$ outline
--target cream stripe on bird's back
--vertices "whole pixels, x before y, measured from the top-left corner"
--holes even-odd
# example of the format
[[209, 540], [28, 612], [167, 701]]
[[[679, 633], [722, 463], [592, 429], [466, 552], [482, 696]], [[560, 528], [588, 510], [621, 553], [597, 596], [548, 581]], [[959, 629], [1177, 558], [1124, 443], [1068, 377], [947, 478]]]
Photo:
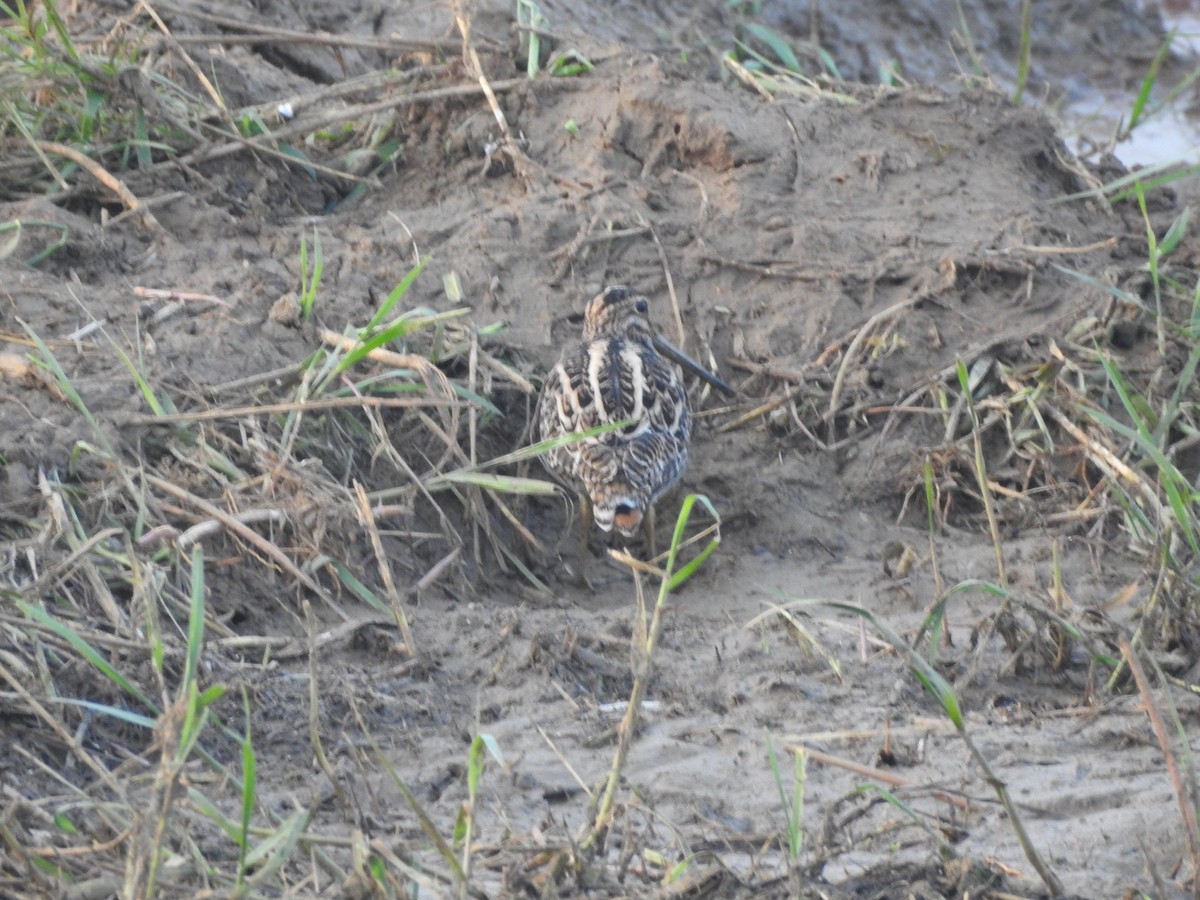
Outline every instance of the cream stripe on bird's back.
[[645, 375], [642, 355], [631, 344], [625, 343], [619, 352], [628, 376], [628, 385], [623, 385], [622, 417], [632, 420], [631, 425], [624, 430], [627, 435], [641, 431], [646, 425], [645, 419], [647, 407], [644, 401]]

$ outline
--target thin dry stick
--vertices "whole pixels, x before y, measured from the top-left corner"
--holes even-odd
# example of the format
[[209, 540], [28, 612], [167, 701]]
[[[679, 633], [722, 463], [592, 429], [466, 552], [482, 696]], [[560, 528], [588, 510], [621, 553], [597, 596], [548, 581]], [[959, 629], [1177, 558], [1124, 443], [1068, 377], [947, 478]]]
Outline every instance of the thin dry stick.
[[471, 42], [471, 23], [461, 9], [459, 4], [455, 3], [454, 18], [462, 39], [462, 49], [464, 61], [469, 70], [476, 77], [497, 122], [505, 141], [511, 141], [512, 136], [504, 113], [500, 108], [493, 91], [485, 76], [478, 55]]
[[792, 387], [773, 398], [768, 400], [735, 419], [722, 425], [716, 429], [718, 433], [724, 433], [734, 430], [767, 414], [793, 400], [805, 390], [803, 384]]
[[685, 349], [686, 333], [682, 319], [680, 307], [669, 265], [664, 247], [655, 230], [642, 216], [639, 211], [638, 216], [640, 223], [648, 228], [653, 241], [662, 266], [671, 302], [674, 320], [677, 331], [678, 348]]
[[847, 349], [835, 377], [826, 418], [829, 426], [829, 443], [835, 438], [834, 425], [838, 404], [851, 361], [855, 359], [861, 346], [873, 333], [877, 325], [892, 316], [930, 297], [939, 295], [953, 286], [957, 279], [957, 268], [953, 260], [945, 259], [938, 266], [937, 273], [929, 275], [912, 288], [910, 296], [870, 317], [858, 331]]
[[162, 227], [153, 215], [122, 181], [111, 174], [97, 162], [75, 148], [60, 143], [47, 141], [37, 141], [36, 145], [40, 151], [66, 158], [77, 164], [86, 171], [97, 181], [116, 195], [127, 209], [138, 214], [145, 225], [161, 231]]
[[834, 272], [826, 268], [818, 269], [803, 266], [799, 263], [781, 262], [749, 262], [702, 252], [698, 257], [700, 261], [739, 271], [748, 272], [762, 277], [793, 281], [818, 282], [837, 276], [844, 278], [855, 276], [864, 278], [869, 277], [869, 273], [852, 267]]
[[213, 295], [191, 292], [183, 292], [170, 289], [159, 289], [136, 286], [131, 289], [136, 296], [148, 299], [180, 301], [199, 301], [215, 303], [227, 308], [232, 308], [234, 304]]
[[[973, 460], [982, 500], [992, 542], [999, 586], [1006, 590], [1008, 586], [1004, 553], [987, 473], [983, 450], [981, 433], [982, 429], [974, 402], [970, 394], [971, 388], [967, 377], [965, 401], [972, 424]], [[1008, 608], [1007, 594], [1001, 606], [1001, 614]]]
[[727, 53], [722, 59], [723, 65], [740, 81], [758, 93], [760, 98], [768, 102], [773, 102], [774, 98], [770, 92], [745, 66]]
[[[76, 543], [77, 537], [72, 540], [72, 551], [69, 556], [42, 572], [34, 584], [24, 588], [23, 593], [27, 596], [34, 597], [43, 595], [48, 592], [52, 583], [64, 579], [75, 569], [76, 565], [83, 562], [92, 549], [114, 537], [125, 533], [123, 529], [114, 527], [100, 531], [81, 543]], [[120, 624], [122, 617], [109, 594], [108, 603], [102, 603], [113, 626]]]
[[[468, 389], [473, 396], [478, 395], [478, 333], [472, 328], [470, 348], [468, 356]], [[468, 455], [469, 463], [472, 468], [477, 467], [477, 432], [478, 410], [474, 403], [468, 409]], [[472, 522], [472, 533], [474, 557], [477, 566], [482, 566], [482, 551], [480, 539], [480, 521], [477, 516]]]
[[[253, 117], [264, 118], [279, 114], [280, 109], [289, 109], [294, 116], [320, 103], [325, 103], [357, 94], [379, 94], [427, 77], [432, 70], [428, 67], [398, 73], [389, 70], [378, 71], [325, 86], [315, 90], [240, 108], [234, 112], [235, 118]], [[244, 35], [225, 35], [219, 43], [237, 43]]]
[[[47, 479], [44, 472], [39, 470], [38, 487], [40, 492], [45, 499], [49, 512], [57, 530], [66, 540], [73, 552], [93, 541], [81, 542], [69, 517], [66, 502], [60, 492], [62, 486], [52, 485]], [[119, 630], [126, 617], [121, 611], [106, 580], [102, 577], [88, 553], [84, 553], [79, 560], [79, 565], [91, 587], [95, 598], [113, 626]], [[122, 474], [126, 479], [127, 486], [131, 486], [126, 472], [122, 469]]]
[[594, 800], [594, 793], [587, 785], [569, 761], [540, 725], [535, 724], [535, 728], [552, 751], [567, 771], [590, 800]]
[[[924, 787], [902, 777], [834, 755], [820, 751], [806, 744], [783, 744], [782, 747], [793, 753], [804, 752], [811, 761], [839, 767], [856, 774], [875, 780], [893, 787], [903, 788], [912, 787]], [[965, 812], [970, 812], [971, 805], [967, 798], [940, 790], [931, 786], [934, 796]]]
[[355, 496], [358, 501], [360, 518], [368, 533], [379, 568], [381, 579], [388, 597], [407, 652], [411, 656], [416, 656], [416, 647], [404, 607], [396, 588], [387, 556], [384, 551], [369, 499], [361, 483], [356, 479], [354, 483]]
[[1135, 680], [1153, 731], [1163, 754], [1166, 767], [1176, 793], [1187, 835], [1193, 870], [1193, 878], [1200, 877], [1200, 836], [1197, 831], [1195, 812], [1189, 801], [1187, 788], [1179, 768], [1177, 757], [1170, 743], [1165, 725], [1151, 692], [1150, 686], [1140, 662], [1135, 655], [1128, 638], [1122, 632], [1118, 639], [1121, 652]]
[[[282, 429], [275, 463], [269, 474], [269, 480], [273, 482], [279, 480], [292, 462], [292, 453], [304, 422], [305, 411], [303, 405], [295, 414], [288, 416]], [[295, 394], [301, 404], [313, 395], [312, 385], [317, 374], [316, 367], [311, 367], [303, 372]]]
[[1087, 452], [1091, 460], [1113, 481], [1122, 481], [1134, 487], [1137, 491], [1157, 513], [1161, 522], [1168, 523], [1173, 521], [1166, 509], [1162, 506], [1156, 493], [1138, 474], [1115, 455], [1112, 450], [1090, 437], [1072, 420], [1053, 405], [1047, 405], [1043, 407]]
[[[251, 31], [257, 34], [270, 36], [273, 40], [286, 40], [296, 43], [306, 43], [350, 47], [364, 47], [381, 50], [416, 49], [442, 52], [449, 46], [441, 42], [398, 38], [382, 38], [353, 35], [340, 35], [317, 31], [304, 31], [277, 27], [265, 22], [249, 22], [245, 19], [217, 15], [200, 11], [190, 5], [185, 8], [167, 0], [161, 0], [156, 5], [160, 8], [195, 21], [214, 25], [237, 32]], [[220, 40], [227, 40], [232, 36], [222, 35]]]
[[165, 854], [160, 852], [166, 839], [171, 809], [182, 795], [178, 788], [186, 760], [181, 755], [181, 730], [187, 714], [187, 698], [180, 698], [165, 709], [156, 722], [155, 731], [156, 741], [160, 748], [160, 761], [154, 777], [150, 802], [137, 811], [135, 834], [130, 843], [130, 860], [126, 867], [126, 877], [123, 896], [146, 898], [157, 896], [156, 885]]
[[163, 36], [174, 51], [178, 54], [208, 95], [211, 101], [224, 116], [229, 120], [229, 113], [222, 97], [202, 70], [178, 42], [165, 23], [151, 5], [145, 0], [141, 0], [139, 5], [153, 20]]
[[758, 363], [743, 357], [734, 356], [728, 358], [729, 365], [733, 368], [793, 384], [803, 384], [807, 381], [803, 372], [768, 363]]
[[71, 753], [88, 767], [113, 793], [117, 797], [122, 797], [126, 794], [111, 772], [92, 757], [80, 744], [77, 738], [68, 731], [60, 719], [53, 715], [49, 710], [33, 697], [16, 676], [11, 673], [4, 660], [0, 657], [0, 677], [9, 684], [30, 711], [43, 720], [58, 737], [64, 747], [70, 748]]
[[1023, 245], [1009, 248], [999, 251], [1001, 255], [1013, 255], [1019, 253], [1027, 253], [1037, 255], [1072, 255], [1085, 254], [1105, 249], [1111, 249], [1117, 245], [1117, 237], [1111, 237], [1091, 244], [1078, 247], [1068, 247], [1029, 245]]
[[355, 184], [376, 185], [379, 181], [369, 176], [360, 176], [348, 171], [319, 163], [310, 158], [301, 158], [280, 149], [257, 142], [255, 138], [248, 138], [236, 132], [231, 132], [209, 122], [201, 122], [200, 126], [218, 138], [225, 138], [235, 144], [241, 144], [257, 153], [274, 158], [286, 164], [332, 176], [337, 179]]
[[[176, 537], [176, 542], [180, 550], [185, 551], [190, 547], [204, 538], [215, 534], [224, 529], [224, 522], [212, 519], [208, 519], [191, 527]], [[245, 525], [267, 522], [282, 525], [287, 522], [287, 515], [282, 510], [274, 509], [256, 509], [230, 516], [231, 518]]]
[[252, 406], [214, 409], [161, 415], [134, 415], [127, 419], [128, 424], [145, 426], [222, 420], [267, 414], [272, 415], [284, 413], [360, 407], [379, 408], [423, 408], [431, 406], [457, 407], [462, 405], [460, 401], [431, 398], [389, 398], [365, 396], [315, 399]]
[[[620, 781], [620, 775], [633, 738], [640, 706], [648, 685], [653, 655], [660, 634], [666, 606], [665, 600], [668, 595], [664, 585], [660, 592], [644, 642], [640, 644], [635, 665], [634, 682], [625, 715], [617, 728], [618, 742], [612, 766], [599, 804], [594, 822], [589, 832], [581, 841], [581, 849], [587, 850], [603, 841], [612, 819], [616, 791]], [[636, 572], [634, 576], [640, 608], [645, 609], [641, 578]]]
[[[454, 397], [453, 388], [448, 377], [427, 358], [416, 354], [401, 354], [381, 348], [376, 348], [367, 353], [367, 358], [398, 368], [410, 368], [416, 370], [421, 376], [427, 387], [431, 388], [435, 384], [440, 388], [447, 401], [452, 401]], [[324, 328], [321, 333], [322, 341], [345, 350], [350, 350], [359, 346], [361, 339], [340, 334]], [[439, 403], [431, 401], [411, 404], [415, 406], [445, 406], [457, 411], [462, 404], [454, 402], [443, 402]], [[457, 426], [457, 416], [452, 416], [450, 424]]]
[[537, 391], [531, 382], [518, 372], [508, 366], [484, 349], [480, 347], [478, 351], [480, 363], [513, 383], [523, 393], [530, 396], [536, 395]]
[[308, 695], [309, 704], [308, 717], [310, 744], [315, 759], [331, 785], [339, 804], [344, 812], [350, 812], [345, 794], [339, 780], [336, 776], [325, 752], [320, 732], [320, 711], [318, 667], [317, 663], [316, 622], [309, 601], [304, 597], [302, 604], [308, 640]]
[[[187, 166], [218, 159], [252, 148], [264, 148], [277, 141], [291, 140], [349, 120], [363, 118], [409, 105], [456, 97], [471, 96], [480, 93], [481, 89], [475, 85], [462, 85], [428, 90], [413, 94], [396, 95], [382, 100], [323, 112], [310, 118], [298, 119], [275, 130], [246, 139], [238, 139], [226, 144], [195, 151], [170, 165]], [[524, 83], [524, 79], [513, 78], [489, 85], [493, 92], [509, 90]]]
[[848, 375], [851, 361], [856, 359], [859, 350], [874, 330], [877, 325], [907, 308], [912, 306], [924, 298], [923, 292], [916, 292], [907, 298], [873, 315], [861, 326], [845, 352], [836, 374], [830, 395], [830, 402], [826, 415], [829, 431], [826, 439], [831, 443], [836, 438], [835, 425], [837, 409], [845, 382]]
[[1042, 859], [1029, 836], [1018, 813], [1016, 805], [1012, 800], [1006, 785], [995, 773], [987, 759], [977, 747], [965, 728], [960, 728], [958, 733], [982, 772], [985, 780], [995, 791], [1009, 819], [1010, 824], [1026, 856], [1042, 880], [1051, 896], [1057, 897], [1063, 894], [1064, 888], [1057, 876]]

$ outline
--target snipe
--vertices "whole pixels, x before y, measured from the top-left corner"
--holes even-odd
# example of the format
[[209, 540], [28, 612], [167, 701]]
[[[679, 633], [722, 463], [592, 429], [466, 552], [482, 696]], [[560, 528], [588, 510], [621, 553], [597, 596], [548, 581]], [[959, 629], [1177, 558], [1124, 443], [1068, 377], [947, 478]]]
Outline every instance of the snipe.
[[631, 538], [648, 519], [653, 544], [653, 503], [678, 482], [687, 466], [692, 414], [679, 365], [703, 378], [729, 395], [733, 389], [656, 334], [649, 320], [647, 298], [621, 285], [606, 288], [586, 306], [582, 342], [567, 348], [544, 382], [537, 411], [539, 439], [544, 440], [620, 423], [620, 427], [554, 448], [541, 457], [549, 471], [578, 491], [584, 503], [583, 543], [586, 547], [588, 507], [596, 523], [604, 532], [615, 530]]

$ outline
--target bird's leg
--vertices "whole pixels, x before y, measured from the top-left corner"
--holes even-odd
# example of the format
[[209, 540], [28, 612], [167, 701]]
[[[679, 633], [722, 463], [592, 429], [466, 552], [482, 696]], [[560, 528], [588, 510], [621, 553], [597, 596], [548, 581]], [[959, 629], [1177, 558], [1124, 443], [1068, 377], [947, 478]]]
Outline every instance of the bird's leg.
[[593, 518], [592, 502], [586, 492], [582, 492], [580, 496], [581, 500], [581, 511], [579, 555], [579, 565], [582, 571], [589, 554], [589, 533]]
[[648, 542], [650, 557], [651, 561], [659, 555], [657, 551], [655, 505], [652, 503], [648, 505], [645, 518], [645, 525]]
[[574, 566], [567, 566], [566, 570], [570, 580], [580, 586], [590, 591], [592, 587], [587, 576], [589, 565], [589, 534], [592, 521], [592, 504], [586, 492], [579, 492], [581, 519], [579, 526], [579, 537], [578, 556], [574, 562]]

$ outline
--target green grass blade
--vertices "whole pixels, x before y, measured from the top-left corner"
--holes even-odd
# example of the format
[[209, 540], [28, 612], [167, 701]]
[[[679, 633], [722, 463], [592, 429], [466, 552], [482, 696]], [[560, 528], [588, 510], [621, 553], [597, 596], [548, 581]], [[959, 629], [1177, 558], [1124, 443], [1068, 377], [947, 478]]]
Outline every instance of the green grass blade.
[[467, 770], [468, 796], [473, 802], [478, 795], [478, 791], [484, 770], [486, 746], [480, 735], [476, 735], [473, 739], [469, 749]]
[[378, 761], [388, 774], [393, 784], [401, 794], [418, 820], [422, 830], [433, 844], [439, 855], [451, 869], [456, 880], [460, 882], [464, 882], [464, 872], [454, 850], [441, 834], [421, 803], [404, 781], [400, 779], [394, 768], [372, 741], [372, 745]]
[[1141, 309], [1146, 310], [1145, 306], [1137, 296], [1100, 280], [1092, 276], [1057, 264], [1052, 264], [1055, 269], [1090, 286], [1109, 294], [1117, 299]]
[[861, 794], [870, 792], [880, 795], [888, 803], [903, 814], [927, 833], [934, 838], [942, 852], [953, 858], [958, 855], [939, 829], [931, 828], [924, 818], [891, 791], [879, 785], [873, 784], [864, 784], [856, 790]]
[[268, 839], [256, 847], [246, 858], [246, 868], [255, 868], [262, 863], [245, 885], [246, 891], [251, 892], [273, 879], [286, 862], [291, 858], [298, 842], [308, 829], [313, 817], [313, 810], [301, 810], [288, 817]]
[[430, 260], [431, 256], [425, 256], [404, 277], [390, 293], [366, 327], [365, 333], [370, 333], [389, 317], [392, 310], [405, 295]]
[[370, 325], [362, 332], [358, 343], [336, 365], [330, 378], [334, 377], [361, 361], [373, 350], [404, 337], [417, 330], [448, 320], [462, 317], [471, 313], [468, 307], [430, 315], [417, 316], [405, 315], [377, 332], [373, 332]]
[[127, 723], [153, 731], [158, 724], [156, 719], [124, 709], [79, 698], [59, 697], [56, 701], [62, 704], [80, 707]]
[[837, 81], [845, 81], [832, 55], [824, 48], [820, 46], [816, 46], [815, 51], [823, 66], [833, 79]]
[[40, 356], [39, 363], [49, 370], [58, 386], [85, 419], [103, 450], [111, 457], [116, 456], [100, 427], [53, 352], [37, 333], [25, 321], [18, 320], [37, 348]]
[[480, 733], [479, 737], [488, 751], [501, 767], [505, 766], [505, 757], [496, 738], [491, 733]]
[[[685, 499], [678, 517], [669, 552], [666, 567], [668, 578], [664, 584], [665, 591], [669, 593], [675, 591], [693, 575], [720, 544], [720, 535], [719, 530], [720, 518], [715, 507], [705, 495], [697, 494], [689, 494]], [[696, 503], [700, 503], [718, 525], [718, 530], [702, 550], [682, 567], [676, 570], [678, 552], [683, 543], [687, 526]]]
[[498, 466], [514, 464], [540, 456], [553, 449], [596, 437], [624, 427], [632, 420], [622, 420], [583, 431], [543, 440], [504, 455], [499, 456], [480, 464], [479, 468], [493, 468]]
[[52, 0], [43, 0], [42, 7], [61, 43], [64, 50], [74, 63], [79, 64], [80, 59], [71, 39], [68, 31], [57, 10], [57, 3]]
[[1022, 99], [1028, 78], [1031, 54], [1032, 8], [1032, 0], [1022, 0], [1021, 5], [1020, 17], [1021, 27], [1016, 88], [1013, 100], [1015, 104], [1020, 104]]
[[237, 824], [233, 821], [216, 805], [207, 797], [194, 787], [189, 786], [187, 790], [187, 801], [199, 812], [215, 824], [232, 840], [236, 842], [239, 838], [239, 829]]
[[134, 698], [157, 715], [161, 712], [156, 705], [139, 687], [128, 680], [119, 672], [97, 651], [80, 636], [63, 623], [49, 615], [43, 608], [18, 600], [16, 605], [28, 617], [48, 628], [65, 640], [94, 667], [129, 696]]
[[915, 676], [940, 705], [957, 730], [961, 731], [965, 730], [965, 720], [960, 703], [951, 685], [923, 658], [918, 654], [888, 625], [865, 609], [850, 604], [830, 601], [827, 605], [850, 613], [864, 619], [876, 628], [893, 647], [908, 660]]
[[205, 601], [205, 585], [203, 561], [204, 557], [202, 545], [197, 544], [194, 549], [191, 562], [190, 597], [187, 649], [183, 679], [183, 685], [195, 684], [199, 669], [199, 659], [203, 644]]
[[1185, 206], [1178, 217], [1174, 220], [1159, 244], [1159, 256], [1166, 256], [1174, 250], [1185, 235], [1189, 223], [1191, 206]]
[[1177, 33], [1173, 28], [1166, 36], [1151, 63], [1143, 81], [1131, 112], [1126, 132], [1130, 132], [1139, 124], [1156, 82], [1161, 65], [1168, 55]]
[[1188, 164], [1187, 157], [1178, 157], [1173, 159], [1147, 165], [1096, 188], [1091, 188], [1053, 199], [1049, 202], [1057, 203], [1080, 199], [1107, 196], [1112, 203], [1134, 196], [1134, 185], [1141, 184], [1144, 191], [1179, 180], [1191, 178], [1200, 173], [1200, 164]]
[[240, 888], [245, 884], [246, 864], [250, 841], [250, 825], [253, 815], [256, 793], [256, 785], [257, 761], [252, 739], [252, 709], [248, 692], [244, 687], [242, 693], [244, 717], [244, 732], [241, 743], [242, 755], [242, 795], [240, 828], [237, 840], [239, 847], [239, 857], [236, 884]]
[[356, 577], [353, 573], [337, 560], [327, 559], [327, 563], [332, 566], [339, 579], [355, 595], [373, 608], [387, 616], [391, 617], [394, 613], [388, 605]]
[[544, 480], [491, 473], [468, 469], [463, 469], [432, 477], [423, 484], [430, 493], [459, 485], [468, 485], [503, 493], [523, 495], [551, 495], [559, 493], [560, 489], [555, 483]]
[[804, 74], [799, 62], [790, 44], [774, 31], [760, 24], [751, 22], [743, 24], [747, 34], [751, 35], [769, 49], [783, 66], [793, 72], [800, 74]]
[[114, 340], [106, 335], [111, 345], [130, 373], [139, 391], [153, 414], [160, 417], [166, 415], [168, 411], [165, 406], [158, 398], [147, 380], [137, 368], [132, 360]]

